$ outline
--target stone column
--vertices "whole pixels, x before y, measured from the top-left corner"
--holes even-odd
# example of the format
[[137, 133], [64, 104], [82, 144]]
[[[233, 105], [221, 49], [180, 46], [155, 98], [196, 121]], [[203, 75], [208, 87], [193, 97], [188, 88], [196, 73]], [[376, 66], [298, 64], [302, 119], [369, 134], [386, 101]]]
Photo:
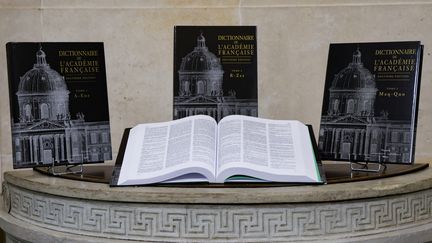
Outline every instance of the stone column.
[[364, 154], [364, 142], [365, 132], [363, 129], [360, 134], [359, 154], [365, 155]]
[[354, 142], [353, 149], [354, 159], [357, 159], [359, 149], [358, 148], [359, 131], [358, 129], [355, 129], [355, 133]]
[[34, 136], [34, 140], [35, 150], [34, 149], [36, 157], [35, 163], [36, 162], [40, 162], [41, 160], [41, 154], [39, 153], [41, 144], [39, 142], [39, 138], [40, 136], [38, 135], [36, 136]]
[[30, 155], [30, 162], [33, 162], [33, 141], [32, 136], [29, 136], [29, 141]]
[[59, 140], [59, 136], [60, 135], [56, 134], [54, 136], [54, 161], [60, 162], [58, 161], [60, 161], [59, 158], [59, 143], [58, 138]]
[[334, 151], [334, 143], [336, 136], [336, 129], [334, 128], [328, 131], [331, 131], [331, 137], [330, 141], [326, 141], [326, 143], [330, 142], [330, 152], [333, 153]]
[[68, 130], [66, 133], [66, 158], [70, 163], [71, 159], [71, 146], [70, 142], [71, 143], [70, 133]]
[[[345, 129], [341, 129], [341, 131], [339, 143], [338, 148], [339, 146], [339, 158], [342, 158], [342, 152], [343, 148], [344, 138], [346, 131]], [[348, 156], [349, 158], [349, 154], [348, 152]]]
[[64, 134], [61, 134], [60, 137], [60, 153], [61, 151], [60, 159], [61, 161], [65, 160], [65, 138]]
[[340, 141], [341, 129], [336, 129], [336, 133], [334, 145], [334, 158], [338, 158], [339, 147]]
[[44, 159], [43, 146], [43, 141], [42, 136], [39, 136], [39, 145], [40, 161], [38, 161], [44, 163]]
[[364, 153], [365, 155], [369, 154], [370, 137], [370, 133], [371, 133], [370, 129], [367, 128], [366, 133], [365, 142]]
[[36, 163], [39, 161], [38, 156], [39, 158], [38, 153], [38, 136], [32, 136], [33, 144], [33, 162], [37, 162]]

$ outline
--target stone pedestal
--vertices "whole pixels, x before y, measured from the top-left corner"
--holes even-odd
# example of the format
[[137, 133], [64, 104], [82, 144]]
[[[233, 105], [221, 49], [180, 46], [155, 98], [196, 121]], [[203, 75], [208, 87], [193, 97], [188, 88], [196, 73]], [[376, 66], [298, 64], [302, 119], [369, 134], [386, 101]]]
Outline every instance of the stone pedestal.
[[410, 240], [421, 242], [432, 240], [432, 168], [405, 175], [377, 180], [314, 186], [302, 186], [234, 188], [136, 187], [111, 188], [106, 184], [83, 182], [46, 176], [32, 170], [6, 172], [3, 187], [3, 196], [4, 206], [0, 213], [0, 226], [7, 234], [10, 242], [121, 242], [129, 240], [176, 242], [296, 242], [300, 241], [315, 242], [406, 242]]

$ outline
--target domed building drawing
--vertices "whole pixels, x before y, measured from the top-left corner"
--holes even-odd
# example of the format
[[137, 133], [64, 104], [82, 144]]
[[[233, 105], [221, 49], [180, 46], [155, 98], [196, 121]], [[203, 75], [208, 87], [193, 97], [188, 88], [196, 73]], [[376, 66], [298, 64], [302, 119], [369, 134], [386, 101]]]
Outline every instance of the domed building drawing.
[[401, 163], [409, 163], [411, 160], [411, 130], [410, 123], [406, 121], [396, 120], [391, 120], [387, 111], [380, 111], [379, 114], [375, 114], [375, 103], [378, 90], [376, 86], [375, 76], [363, 65], [359, 48], [352, 54], [352, 61], [335, 75], [328, 90], [328, 103], [327, 110], [323, 110], [319, 135], [318, 148], [323, 159], [354, 161], [396, 162]]
[[367, 69], [363, 65], [361, 61], [361, 52], [357, 49], [354, 53], [352, 62], [347, 67], [343, 69], [337, 74], [335, 76], [329, 91], [330, 95], [330, 105], [327, 112], [328, 115], [353, 115], [362, 117], [373, 116], [374, 114], [374, 105], [376, 93], [377, 92], [374, 75]]
[[205, 37], [201, 34], [197, 39], [197, 45], [194, 50], [185, 56], [182, 60], [179, 72], [180, 89], [179, 92], [180, 96], [202, 95], [209, 96], [215, 96], [215, 97], [223, 95], [222, 86], [224, 72], [219, 58], [211, 52], [208, 49], [205, 44]]
[[36, 63], [19, 80], [18, 89], [15, 94], [18, 102], [18, 115], [12, 120], [19, 121], [12, 124], [12, 133], [14, 168], [31, 167], [39, 165], [44, 165], [69, 163], [92, 162], [107, 160], [111, 159], [111, 147], [109, 121], [93, 122], [86, 122], [83, 112], [77, 112], [75, 120], [71, 115], [69, 109], [69, 91], [64, 78], [46, 62], [46, 55], [41, 46], [36, 55]]
[[50, 68], [49, 64], [46, 63], [46, 54], [40, 49], [36, 54], [37, 61], [33, 68], [24, 74], [20, 79], [18, 90], [16, 94], [18, 98], [19, 112], [20, 110], [19, 119], [22, 122], [29, 122], [45, 120], [61, 120], [69, 116], [69, 93], [64, 78], [56, 71]]
[[218, 121], [225, 116], [235, 114], [247, 115], [252, 116], [257, 116], [257, 99], [237, 99], [235, 90], [230, 90], [225, 93], [223, 88], [224, 72], [220, 59], [207, 48], [205, 38], [202, 33], [197, 38], [197, 44], [192, 51], [182, 58], [178, 74], [178, 87], [177, 94], [174, 98], [174, 120], [188, 116], [202, 114], [208, 115], [213, 117]]

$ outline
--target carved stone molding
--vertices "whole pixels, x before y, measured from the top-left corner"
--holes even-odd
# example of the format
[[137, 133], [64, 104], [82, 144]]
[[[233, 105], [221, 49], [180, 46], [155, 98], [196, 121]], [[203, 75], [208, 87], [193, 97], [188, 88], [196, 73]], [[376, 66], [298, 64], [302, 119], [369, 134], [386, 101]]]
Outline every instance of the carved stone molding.
[[60, 231], [90, 236], [139, 240], [166, 241], [173, 241], [181, 238], [188, 241], [266, 241], [270, 240], [275, 241], [317, 240], [325, 236], [327, 240], [333, 238], [357, 237], [379, 233], [395, 231], [432, 223], [432, 189], [413, 193], [367, 200], [357, 200], [328, 203], [251, 205], [208, 205], [124, 203], [88, 200], [62, 197], [31, 191], [9, 184], [9, 188], [11, 208], [10, 214], [19, 219], [38, 226]]

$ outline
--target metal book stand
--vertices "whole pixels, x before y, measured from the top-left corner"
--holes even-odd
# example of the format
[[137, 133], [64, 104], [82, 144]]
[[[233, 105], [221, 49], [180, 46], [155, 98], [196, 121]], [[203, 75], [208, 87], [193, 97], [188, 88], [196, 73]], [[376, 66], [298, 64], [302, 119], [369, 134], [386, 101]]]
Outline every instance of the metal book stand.
[[[366, 161], [364, 162], [360, 162], [352, 161], [351, 158], [351, 154], [350, 157], [350, 165], [351, 173], [354, 172], [364, 172], [381, 173], [385, 171], [387, 167], [384, 161], [386, 161], [389, 157], [389, 155], [394, 155], [389, 153], [391, 151], [387, 150], [382, 150], [382, 152], [380, 153], [374, 153], [370, 155], [378, 155], [378, 163], [370, 163]], [[374, 165], [378, 164], [378, 166], [373, 166], [372, 168], [369, 166], [373, 164]]]
[[[368, 172], [381, 173], [385, 171], [387, 167], [383, 162], [379, 162], [377, 167], [376, 168], [372, 168], [368, 165], [371, 164], [372, 164], [372, 163], [366, 162], [356, 162], [350, 161], [350, 166], [351, 172]], [[373, 163], [374, 164], [376, 164], [377, 163]]]
[[[80, 163], [76, 163], [72, 164], [68, 162], [66, 163], [68, 164], [60, 165], [56, 165], [54, 159], [51, 165], [49, 166], [48, 171], [50, 173], [55, 176], [70, 174], [80, 174], [82, 177], [83, 173], [83, 164], [85, 159], [86, 161], [86, 156], [85, 158], [83, 154], [82, 157], [82, 158]], [[59, 168], [64, 167], [61, 169]]]

